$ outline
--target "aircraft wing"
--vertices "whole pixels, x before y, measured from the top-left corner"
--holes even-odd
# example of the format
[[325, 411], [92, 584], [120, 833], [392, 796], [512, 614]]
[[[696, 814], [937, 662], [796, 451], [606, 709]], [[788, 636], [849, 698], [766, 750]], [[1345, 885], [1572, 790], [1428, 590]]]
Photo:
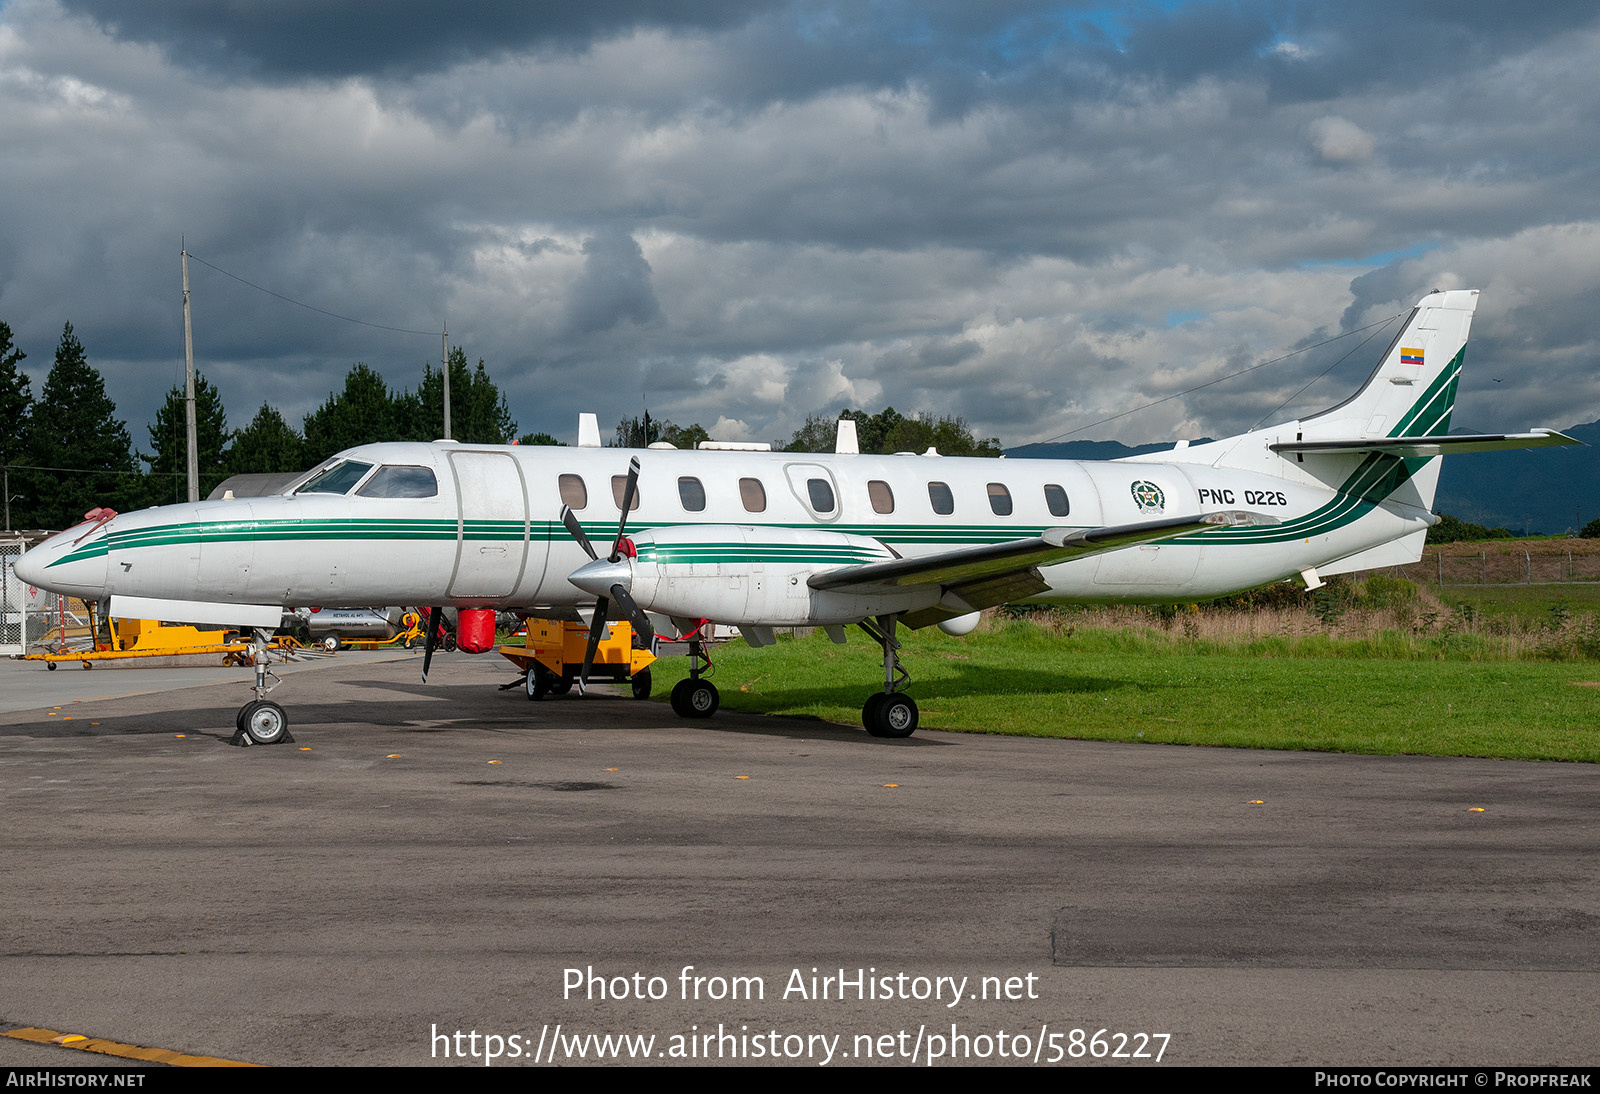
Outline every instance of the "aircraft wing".
[[812, 574], [807, 585], [820, 590], [847, 590], [852, 588], [936, 584], [944, 586], [944, 596], [938, 606], [905, 615], [904, 624], [919, 627], [1047, 590], [1048, 586], [1037, 568], [1100, 553], [1157, 542], [1218, 527], [1278, 523], [1277, 518], [1244, 511], [1225, 511], [1092, 529], [1047, 528], [1039, 536], [948, 551], [932, 555], [875, 562]]
[[1337, 454], [1380, 453], [1402, 457], [1426, 457], [1462, 453], [1493, 451], [1582, 444], [1584, 443], [1552, 429], [1537, 429], [1526, 433], [1512, 434], [1450, 435], [1410, 437], [1282, 442], [1268, 446], [1274, 453]]

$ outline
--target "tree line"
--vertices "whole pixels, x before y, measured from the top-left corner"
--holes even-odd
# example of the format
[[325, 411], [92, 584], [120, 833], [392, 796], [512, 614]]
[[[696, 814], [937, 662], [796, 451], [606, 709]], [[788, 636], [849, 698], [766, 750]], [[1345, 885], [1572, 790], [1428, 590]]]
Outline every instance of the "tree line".
[[[103, 505], [123, 511], [187, 499], [184, 392], [172, 387], [148, 428], [148, 447], [137, 445], [70, 322], [65, 325], [38, 399], [20, 365], [28, 356], [16, 345], [10, 326], [0, 321], [0, 460], [11, 529], [60, 529], [75, 523], [89, 510]], [[298, 473], [349, 447], [380, 441], [431, 441], [442, 433], [444, 372], [429, 363], [416, 390], [391, 388], [372, 367], [360, 362], [351, 367], [340, 390], [303, 418], [298, 429], [265, 402], [245, 427], [230, 430], [220, 391], [199, 372], [196, 376], [196, 444], [201, 498], [235, 473]], [[855, 419], [862, 453], [920, 452], [934, 446], [945, 455], [999, 456], [998, 439], [975, 439], [962, 418], [921, 413], [907, 417], [889, 407], [876, 413], [848, 409], [838, 416], [814, 412], [790, 438], [773, 443], [776, 449], [800, 452], [833, 452], [838, 417]], [[519, 435], [505, 398], [481, 359], [471, 368], [461, 347], [453, 348], [448, 355], [454, 439], [470, 444], [561, 444], [546, 432]], [[613, 444], [620, 447], [643, 447], [662, 440], [687, 450], [711, 436], [699, 423], [683, 427], [646, 415], [620, 421]]]
[[[976, 439], [962, 416], [937, 416], [923, 411], [908, 417], [889, 407], [875, 414], [863, 410], [847, 409], [837, 414], [814, 412], [789, 438], [772, 441], [774, 451], [823, 453], [836, 451], [838, 420], [845, 419], [856, 421], [858, 449], [864, 454], [922, 453], [931, 447], [948, 456], [998, 457], [1003, 453], [998, 438]], [[638, 449], [661, 441], [682, 449], [694, 448], [700, 441], [713, 439], [702, 425], [678, 426], [668, 420], [651, 417], [647, 410], [641, 418], [623, 418], [616, 428], [614, 446]]]
[[[70, 323], [66, 323], [38, 399], [20, 365], [28, 355], [16, 346], [10, 325], [0, 321], [0, 452], [11, 528], [64, 528], [98, 505], [125, 510], [187, 499], [184, 391], [171, 388], [148, 428], [148, 450], [136, 444]], [[196, 444], [201, 498], [234, 473], [299, 472], [346, 448], [375, 441], [431, 441], [443, 432], [443, 371], [427, 363], [418, 389], [392, 389], [372, 367], [358, 362], [324, 403], [304, 417], [298, 430], [275, 408], [265, 402], [245, 427], [231, 430], [220, 393], [200, 372], [196, 376]], [[466, 443], [558, 443], [545, 433], [518, 436], [505, 398], [481, 360], [471, 369], [460, 346], [449, 352], [453, 437]]]

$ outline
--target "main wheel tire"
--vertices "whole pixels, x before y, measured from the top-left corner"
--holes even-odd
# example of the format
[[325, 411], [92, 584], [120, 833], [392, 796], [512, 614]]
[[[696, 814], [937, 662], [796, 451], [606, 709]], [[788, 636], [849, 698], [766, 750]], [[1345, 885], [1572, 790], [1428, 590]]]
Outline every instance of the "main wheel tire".
[[525, 691], [530, 701], [541, 699], [550, 692], [550, 682], [548, 674], [539, 664], [535, 663], [528, 668], [525, 677]]
[[672, 707], [682, 718], [710, 718], [720, 706], [720, 695], [715, 686], [705, 680], [691, 678], [682, 681], [674, 687], [672, 694]]
[[863, 707], [862, 717], [864, 726], [870, 734], [877, 736], [876, 711], [886, 697], [888, 693], [875, 693], [868, 698]]
[[342, 643], [338, 637], [333, 635], [329, 635], [320, 641], [322, 646], [329, 653], [337, 652], [341, 647]]
[[251, 700], [241, 707], [236, 716], [236, 728], [241, 732], [245, 732], [246, 726], [249, 716], [260, 703], [262, 700]]
[[244, 731], [254, 744], [274, 744], [281, 740], [286, 734], [288, 726], [287, 714], [280, 705], [270, 701], [260, 701], [245, 719]]
[[46, 662], [46, 667], [47, 671], [56, 671], [58, 665], [54, 662]]
[[574, 679], [562, 676], [564, 677], [553, 678], [550, 683], [549, 690], [552, 694], [563, 695], [568, 693], [573, 685]]
[[918, 725], [919, 713], [916, 704], [909, 696], [901, 694], [884, 694], [873, 712], [872, 724], [867, 727], [874, 736], [897, 739], [906, 738], [913, 734]]
[[648, 699], [651, 693], [652, 681], [650, 670], [644, 669], [634, 674], [631, 679], [632, 696], [636, 699], [642, 700]]

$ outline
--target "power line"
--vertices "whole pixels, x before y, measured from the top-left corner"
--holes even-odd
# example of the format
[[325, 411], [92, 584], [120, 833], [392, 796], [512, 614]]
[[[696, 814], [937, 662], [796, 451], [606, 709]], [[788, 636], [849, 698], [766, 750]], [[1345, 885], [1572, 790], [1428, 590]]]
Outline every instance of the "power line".
[[[1052, 443], [1107, 423], [1184, 396], [1202, 389], [1283, 361], [1311, 350], [1374, 328], [1385, 326], [1406, 313], [1402, 312], [1368, 325], [1301, 348], [1277, 358], [1201, 383], [1189, 388], [1120, 413], [1096, 421], [1036, 443]], [[1353, 349], [1352, 353], [1366, 343], [1369, 337]], [[1346, 354], [1342, 361], [1350, 355]]]
[[439, 336], [442, 332], [415, 330], [373, 323], [338, 314], [286, 296], [224, 270], [189, 252], [189, 257], [221, 274], [250, 287], [286, 302], [329, 317], [371, 328], [394, 332], [428, 336]]

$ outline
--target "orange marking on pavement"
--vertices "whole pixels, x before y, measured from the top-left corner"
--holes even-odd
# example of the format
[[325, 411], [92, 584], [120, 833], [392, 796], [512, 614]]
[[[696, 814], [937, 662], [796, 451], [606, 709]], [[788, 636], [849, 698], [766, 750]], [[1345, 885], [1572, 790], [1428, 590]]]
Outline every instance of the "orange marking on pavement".
[[173, 1050], [147, 1047], [73, 1034], [64, 1034], [54, 1030], [30, 1027], [0, 1032], [4, 1036], [19, 1040], [43, 1044], [54, 1044], [64, 1048], [181, 1067], [248, 1067], [261, 1066], [242, 1061], [209, 1056], [191, 1055]]

